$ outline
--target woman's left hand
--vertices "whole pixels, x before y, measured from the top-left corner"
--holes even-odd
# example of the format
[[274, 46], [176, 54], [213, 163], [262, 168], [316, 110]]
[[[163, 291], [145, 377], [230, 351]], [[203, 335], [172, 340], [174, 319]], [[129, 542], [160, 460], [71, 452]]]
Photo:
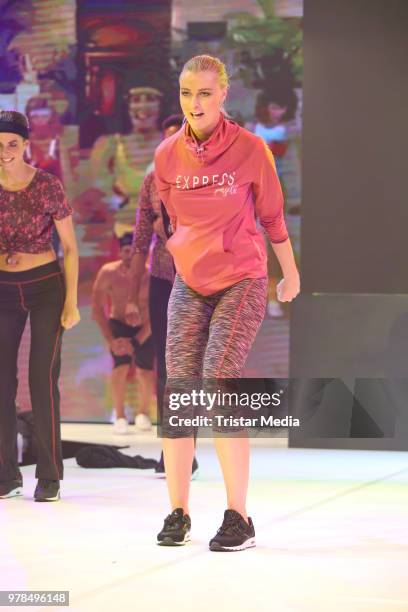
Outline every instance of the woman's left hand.
[[280, 302], [290, 302], [299, 294], [300, 290], [300, 279], [298, 274], [294, 274], [293, 276], [285, 277], [278, 283], [277, 288], [277, 297]]
[[69, 329], [73, 327], [79, 323], [80, 319], [80, 314], [76, 304], [70, 304], [69, 302], [65, 302], [63, 310], [61, 316], [61, 324], [65, 329]]

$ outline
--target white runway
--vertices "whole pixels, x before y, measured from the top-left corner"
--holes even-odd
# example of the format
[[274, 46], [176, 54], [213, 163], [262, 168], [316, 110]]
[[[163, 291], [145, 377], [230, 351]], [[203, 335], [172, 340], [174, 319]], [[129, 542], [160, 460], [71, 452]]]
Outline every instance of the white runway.
[[[31, 501], [35, 484], [33, 467], [24, 467], [24, 497], [0, 501], [0, 590], [70, 590], [70, 610], [87, 611], [183, 611], [204, 612], [261, 610], [278, 612], [295, 611], [408, 611], [408, 454], [396, 452], [305, 450], [287, 449], [285, 439], [253, 441], [252, 470], [248, 509], [256, 528], [257, 548], [237, 553], [213, 553], [208, 550], [208, 541], [221, 523], [225, 502], [220, 472], [210, 440], [200, 440], [197, 454], [200, 466], [200, 478], [191, 485], [192, 543], [181, 548], [158, 547], [154, 542], [168, 508], [165, 480], [154, 478], [152, 471], [126, 470], [86, 470], [77, 466], [74, 459], [65, 460], [66, 469], [60, 503], [39, 504]], [[64, 439], [87, 440], [103, 443], [129, 442], [133, 445], [124, 452], [158, 458], [160, 444], [153, 434], [141, 434], [118, 438], [110, 435], [110, 425], [63, 425]]]

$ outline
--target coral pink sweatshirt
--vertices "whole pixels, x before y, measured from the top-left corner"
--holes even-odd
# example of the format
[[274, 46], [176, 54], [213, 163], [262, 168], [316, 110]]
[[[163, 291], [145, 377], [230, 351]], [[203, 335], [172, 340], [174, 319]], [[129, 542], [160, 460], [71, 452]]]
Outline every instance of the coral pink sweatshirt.
[[155, 151], [155, 174], [157, 189], [170, 217], [174, 231], [166, 245], [174, 259], [176, 270], [188, 286], [202, 295], [211, 295], [246, 278], [259, 278], [267, 275], [267, 257], [264, 237], [256, 222], [257, 217], [273, 243], [285, 242], [288, 236], [283, 215], [283, 197], [272, 154], [262, 139], [222, 116], [215, 130], [207, 141], [198, 143], [187, 122], [175, 135], [164, 140]]

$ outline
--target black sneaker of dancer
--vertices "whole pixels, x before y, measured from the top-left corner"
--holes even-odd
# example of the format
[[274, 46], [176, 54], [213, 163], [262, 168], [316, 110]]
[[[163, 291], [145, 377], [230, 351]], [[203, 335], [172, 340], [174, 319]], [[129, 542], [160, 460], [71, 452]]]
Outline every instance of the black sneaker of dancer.
[[192, 471], [191, 480], [195, 480], [198, 478], [199, 474], [199, 468], [198, 463], [195, 457], [195, 455], [193, 460], [192, 467]]
[[39, 479], [34, 493], [34, 500], [37, 502], [47, 502], [58, 501], [60, 498], [60, 485], [59, 480], [55, 480]]
[[[155, 469], [155, 475], [158, 477], [166, 478], [163, 454], [162, 452], [158, 463]], [[196, 480], [199, 474], [199, 469], [198, 463], [195, 457], [194, 457], [192, 465], [192, 473], [191, 480]]]
[[22, 479], [16, 479], [11, 481], [0, 483], [0, 499], [4, 499], [18, 496], [22, 496], [23, 492], [22, 487]]
[[156, 476], [165, 478], [166, 474], [165, 475], [165, 470], [164, 461], [163, 452], [161, 452], [160, 458], [156, 467], [155, 468], [155, 474]]
[[183, 508], [176, 508], [171, 514], [166, 517], [162, 530], [157, 536], [157, 544], [165, 546], [181, 546], [190, 540], [191, 520], [188, 514], [184, 514]]
[[225, 511], [222, 526], [219, 528], [215, 537], [211, 539], [209, 546], [211, 551], [229, 552], [242, 550], [255, 546], [255, 532], [251, 517], [248, 517], [248, 524], [239, 513], [230, 509]]

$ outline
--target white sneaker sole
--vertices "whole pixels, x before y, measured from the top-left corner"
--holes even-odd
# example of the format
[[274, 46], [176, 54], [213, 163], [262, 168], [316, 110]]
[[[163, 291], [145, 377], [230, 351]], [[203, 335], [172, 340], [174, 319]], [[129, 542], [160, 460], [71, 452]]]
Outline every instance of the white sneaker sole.
[[157, 540], [157, 544], [163, 546], [182, 546], [191, 541], [190, 531], [186, 533], [183, 541], [179, 542], [175, 541], [168, 537], [161, 541]]
[[6, 499], [14, 497], [22, 496], [23, 495], [23, 491], [22, 487], [16, 487], [16, 488], [12, 490], [8, 493], [0, 496], [0, 499]]
[[212, 543], [210, 546], [210, 551], [221, 552], [230, 552], [241, 551], [256, 546], [255, 538], [250, 538], [242, 544], [238, 546], [232, 547], [228, 547], [222, 546], [216, 542]]
[[60, 493], [59, 493], [55, 496], [42, 499], [38, 499], [34, 498], [34, 501], [37, 502], [43, 503], [44, 502], [52, 502], [59, 501], [60, 499]]

